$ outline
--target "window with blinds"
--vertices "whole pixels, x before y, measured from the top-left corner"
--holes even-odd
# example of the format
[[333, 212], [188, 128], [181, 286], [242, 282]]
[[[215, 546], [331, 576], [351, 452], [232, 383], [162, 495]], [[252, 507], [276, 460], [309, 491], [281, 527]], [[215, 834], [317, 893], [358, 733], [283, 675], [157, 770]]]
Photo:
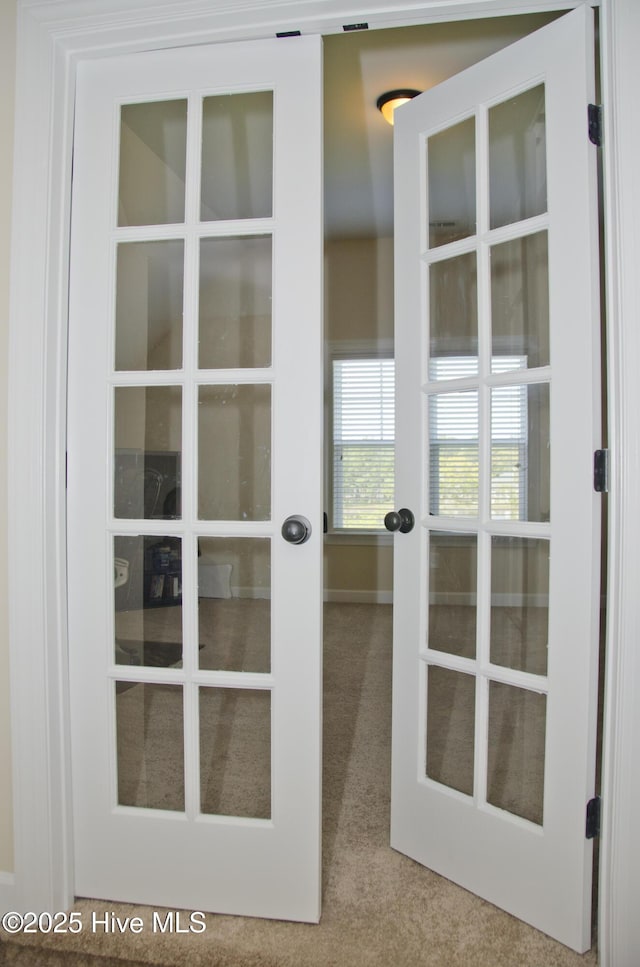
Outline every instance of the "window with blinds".
[[393, 508], [394, 490], [394, 451], [395, 395], [394, 361], [390, 358], [334, 358], [333, 364], [333, 527], [337, 530], [362, 531], [384, 530], [384, 515]]
[[[395, 382], [393, 358], [334, 358], [332, 362], [333, 418], [332, 463], [333, 529], [348, 531], [382, 531], [385, 514], [394, 507], [394, 464]], [[443, 384], [442, 391], [429, 397], [429, 465], [430, 511], [433, 515], [471, 517], [479, 515], [479, 410], [477, 389], [447, 392]], [[516, 385], [496, 388], [491, 391], [491, 518], [509, 520], [526, 519], [527, 489], [527, 386]], [[430, 359], [430, 377], [434, 382], [477, 376], [477, 357], [451, 356]], [[520, 356], [503, 356], [493, 361], [493, 372], [505, 372], [522, 369], [527, 361]]]
[[[472, 389], [456, 392], [434, 394], [430, 399], [429, 413], [430, 461], [429, 467], [430, 511], [433, 515], [472, 517], [479, 515], [479, 420], [478, 389]], [[527, 481], [527, 386], [505, 386], [491, 391], [491, 519], [526, 519]], [[477, 372], [477, 357], [439, 357], [431, 360], [430, 373], [433, 380], [457, 379], [476, 376]], [[525, 362], [522, 357], [504, 356], [494, 360], [493, 372], [506, 372], [522, 368]]]

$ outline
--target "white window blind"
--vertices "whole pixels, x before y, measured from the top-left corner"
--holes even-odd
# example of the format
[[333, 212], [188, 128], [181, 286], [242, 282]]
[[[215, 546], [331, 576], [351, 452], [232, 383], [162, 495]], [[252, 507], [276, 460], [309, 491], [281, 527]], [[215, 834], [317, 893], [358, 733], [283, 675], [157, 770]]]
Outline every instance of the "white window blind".
[[393, 508], [394, 488], [395, 379], [393, 358], [335, 358], [333, 365], [333, 528], [348, 530], [383, 530], [384, 515]]
[[[383, 530], [384, 515], [394, 507], [394, 460], [395, 388], [394, 361], [390, 358], [333, 358], [333, 461], [332, 474], [333, 496], [333, 529], [359, 531]], [[446, 392], [446, 380], [477, 376], [477, 357], [451, 356], [430, 359], [430, 376], [433, 381], [445, 381], [441, 392], [431, 395], [429, 409], [429, 462], [430, 511], [433, 515], [472, 517], [479, 515], [479, 410], [477, 389]], [[517, 385], [494, 388], [491, 393], [491, 519], [526, 519], [527, 487], [527, 386]], [[500, 356], [493, 360], [493, 373], [499, 373], [520, 369], [527, 364], [522, 356]]]
[[[429, 414], [430, 448], [429, 480], [430, 488], [430, 511], [433, 515], [474, 517], [478, 515], [479, 447], [478, 390], [438, 394], [430, 397]], [[430, 375], [433, 380], [458, 379], [477, 375], [478, 357], [443, 356], [432, 358], [430, 362]]]
[[493, 389], [491, 393], [491, 519], [518, 520], [526, 519], [528, 464], [527, 427], [527, 386], [520, 385]]
[[[434, 394], [430, 399], [429, 413], [430, 455], [429, 475], [430, 493], [430, 512], [435, 515], [473, 517], [479, 514], [479, 424], [478, 391], [474, 390]], [[491, 390], [491, 518], [496, 519], [522, 519], [526, 518], [527, 432], [527, 394], [525, 386], [509, 386]], [[477, 357], [439, 357], [430, 360], [430, 373], [433, 380], [458, 379], [477, 375]], [[493, 372], [505, 372], [522, 368], [524, 361], [522, 357], [505, 356], [494, 359]]]

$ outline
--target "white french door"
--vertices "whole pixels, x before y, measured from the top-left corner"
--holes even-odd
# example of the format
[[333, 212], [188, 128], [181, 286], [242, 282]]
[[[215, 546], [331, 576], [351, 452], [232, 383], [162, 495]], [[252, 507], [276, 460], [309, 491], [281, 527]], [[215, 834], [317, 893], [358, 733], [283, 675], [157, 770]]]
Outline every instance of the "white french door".
[[74, 163], [70, 309], [68, 469], [70, 688], [74, 794], [75, 890], [80, 895], [248, 915], [316, 921], [320, 910], [321, 640], [322, 631], [321, 130], [321, 40], [317, 37], [167, 50], [81, 63], [78, 69]]
[[594, 793], [599, 593], [599, 498], [593, 491], [593, 452], [600, 444], [599, 324], [595, 149], [587, 137], [587, 105], [594, 100], [592, 10], [581, 8], [415, 99], [397, 112], [395, 127], [397, 437], [396, 504], [415, 512], [416, 527], [395, 537], [392, 799], [392, 846], [578, 950], [590, 947], [592, 843], [585, 838], [586, 804]]

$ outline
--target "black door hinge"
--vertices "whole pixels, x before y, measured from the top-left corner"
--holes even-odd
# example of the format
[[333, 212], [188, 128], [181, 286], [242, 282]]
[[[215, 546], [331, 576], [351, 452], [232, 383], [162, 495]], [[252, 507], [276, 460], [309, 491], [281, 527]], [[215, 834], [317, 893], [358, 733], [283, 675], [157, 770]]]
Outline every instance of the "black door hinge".
[[283, 38], [294, 37], [301, 36], [301, 30], [292, 30], [288, 31], [276, 32], [276, 38], [280, 39]]
[[602, 146], [603, 137], [602, 130], [602, 106], [595, 104], [588, 104], [588, 132], [590, 141], [598, 147]]
[[587, 839], [592, 839], [600, 835], [601, 813], [601, 798], [597, 795], [587, 803], [586, 812], [586, 827], [585, 834]]
[[608, 493], [609, 489], [609, 453], [608, 449], [601, 449], [594, 452], [594, 490], [599, 493]]

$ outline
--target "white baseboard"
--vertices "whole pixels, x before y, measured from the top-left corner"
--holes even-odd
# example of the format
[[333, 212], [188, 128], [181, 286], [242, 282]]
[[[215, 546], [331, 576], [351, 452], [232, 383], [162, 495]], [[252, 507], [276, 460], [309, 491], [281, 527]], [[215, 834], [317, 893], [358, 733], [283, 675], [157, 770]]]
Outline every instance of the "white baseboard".
[[271, 592], [270, 588], [260, 587], [247, 587], [231, 586], [231, 598], [256, 599], [267, 600], [271, 598]]
[[336, 603], [356, 603], [379, 604], [392, 604], [393, 600], [393, 592], [385, 590], [365, 590], [325, 589], [324, 594], [324, 601]]
[[[491, 605], [495, 607], [548, 607], [549, 603], [548, 594], [528, 594], [496, 593], [491, 596]], [[430, 605], [467, 606], [476, 606], [477, 596], [472, 592], [434, 592], [429, 597]]]
[[[324, 589], [324, 602], [352, 603], [393, 604], [393, 592], [389, 590], [361, 590], [339, 589]], [[493, 594], [491, 605], [498, 607], [548, 607], [548, 596], [543, 594]], [[434, 605], [463, 606], [476, 606], [476, 594], [469, 592], [442, 592], [430, 595], [430, 604]]]
[[[387, 590], [324, 589], [324, 602], [342, 603], [393, 604], [393, 591]], [[495, 607], [548, 607], [548, 594], [520, 594], [498, 593], [491, 596], [491, 604]], [[430, 595], [429, 603], [433, 605], [464, 606], [476, 606], [476, 594], [472, 592], [438, 592]], [[270, 589], [231, 586], [231, 598], [266, 599], [271, 597]]]

